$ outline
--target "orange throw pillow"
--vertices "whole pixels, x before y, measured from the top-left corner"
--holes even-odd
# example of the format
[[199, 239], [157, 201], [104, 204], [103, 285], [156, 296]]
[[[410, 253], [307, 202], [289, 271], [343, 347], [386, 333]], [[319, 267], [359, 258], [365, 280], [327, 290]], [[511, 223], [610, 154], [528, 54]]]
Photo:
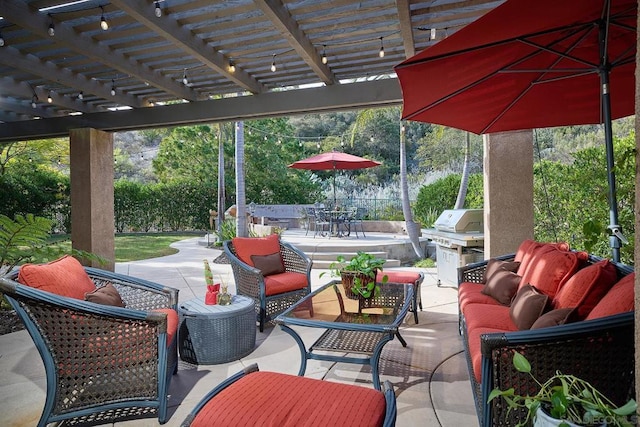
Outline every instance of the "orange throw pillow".
[[594, 319], [630, 311], [634, 310], [634, 295], [635, 273], [632, 273], [625, 276], [611, 288], [591, 311], [587, 316], [586, 320]]
[[577, 319], [584, 319], [595, 306], [614, 284], [617, 280], [617, 273], [614, 265], [608, 260], [602, 260], [592, 265], [585, 267], [574, 274], [560, 289], [554, 298], [552, 304], [555, 309], [576, 307]]
[[25, 264], [20, 268], [18, 276], [18, 282], [31, 287], [56, 294], [61, 296], [74, 298], [84, 300], [85, 294], [95, 290], [95, 285], [88, 275], [79, 261], [68, 255], [66, 255], [61, 258], [46, 264]]
[[250, 266], [255, 267], [255, 265], [251, 257], [253, 255], [270, 255], [280, 251], [279, 237], [276, 233], [265, 237], [253, 238], [236, 237], [232, 239], [233, 246], [239, 259]]

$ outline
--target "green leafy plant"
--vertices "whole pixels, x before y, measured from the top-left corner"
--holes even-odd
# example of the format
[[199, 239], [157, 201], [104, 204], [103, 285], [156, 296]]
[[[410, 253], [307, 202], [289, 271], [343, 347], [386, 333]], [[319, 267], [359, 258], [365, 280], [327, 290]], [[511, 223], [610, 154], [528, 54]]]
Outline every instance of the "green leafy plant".
[[[630, 416], [636, 413], [637, 405], [634, 399], [630, 399], [624, 406], [617, 407], [593, 386], [589, 383], [572, 375], [564, 375], [557, 370], [556, 374], [543, 383], [537, 380], [531, 372], [531, 366], [528, 360], [520, 353], [514, 351], [513, 364], [517, 371], [530, 375], [539, 386], [539, 391], [534, 395], [528, 395], [524, 396], [516, 394], [514, 388], [505, 390], [495, 389], [489, 395], [488, 402], [501, 396], [508, 405], [510, 411], [516, 408], [528, 408], [526, 420], [518, 423], [515, 427], [527, 425], [528, 421], [533, 418], [540, 407], [554, 418], [579, 423], [591, 424], [605, 422], [609, 426], [618, 426], [622, 427], [634, 425]], [[561, 421], [560, 426], [570, 426], [566, 421]]]
[[[339, 255], [335, 262], [331, 263], [329, 267], [330, 271], [332, 277], [342, 277], [344, 282], [345, 271], [347, 275], [350, 273], [356, 273], [353, 278], [353, 283], [350, 289], [353, 294], [368, 298], [374, 297], [380, 295], [380, 288], [376, 281], [376, 275], [378, 270], [382, 272], [385, 259], [377, 258], [373, 255], [359, 250], [356, 255], [347, 261], [343, 255]], [[388, 276], [384, 275], [381, 283], [384, 284], [388, 282]], [[326, 272], [320, 274], [321, 278]]]

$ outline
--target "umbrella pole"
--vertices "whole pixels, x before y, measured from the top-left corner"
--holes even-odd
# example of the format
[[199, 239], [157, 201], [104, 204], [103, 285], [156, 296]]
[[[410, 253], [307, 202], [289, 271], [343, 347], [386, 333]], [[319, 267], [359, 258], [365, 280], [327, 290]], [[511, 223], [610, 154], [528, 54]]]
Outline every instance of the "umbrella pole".
[[616, 184], [614, 168], [614, 157], [611, 108], [609, 88], [609, 78], [608, 57], [606, 51], [606, 39], [608, 22], [603, 21], [600, 25], [599, 29], [601, 66], [599, 72], [601, 81], [602, 97], [603, 121], [605, 136], [605, 142], [609, 195], [610, 213], [609, 211], [610, 220], [609, 229], [611, 233], [609, 237], [609, 241], [612, 252], [612, 259], [616, 262], [620, 262], [620, 250], [622, 242], [627, 241], [622, 234], [621, 228], [618, 222], [618, 212], [616, 192]]
[[333, 173], [333, 192], [334, 206], [334, 210], [337, 206], [336, 189], [335, 176], [336, 178], [336, 169], [334, 164]]

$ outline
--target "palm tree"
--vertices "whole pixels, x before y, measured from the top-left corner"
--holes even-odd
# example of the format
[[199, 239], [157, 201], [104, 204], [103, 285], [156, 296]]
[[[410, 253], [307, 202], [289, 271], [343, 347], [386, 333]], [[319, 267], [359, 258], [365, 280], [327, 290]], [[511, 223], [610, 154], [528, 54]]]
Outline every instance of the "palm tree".
[[223, 131], [223, 124], [219, 122], [217, 126], [218, 128], [218, 198], [217, 205], [218, 209], [217, 216], [217, 230], [216, 230], [218, 238], [221, 238], [222, 234], [222, 222], [224, 221], [225, 203], [225, 190], [224, 167], [224, 154]]
[[455, 204], [454, 209], [462, 209], [464, 206], [466, 196], [468, 188], [468, 184], [470, 171], [470, 136], [469, 132], [466, 132], [466, 142], [464, 160], [463, 169], [460, 186]]
[[[420, 233], [418, 224], [413, 219], [409, 197], [407, 177], [405, 137], [405, 128], [401, 123], [400, 140], [400, 175], [401, 195], [403, 214], [407, 229], [407, 233], [412, 244], [414, 251], [419, 258], [423, 258], [424, 254], [419, 241]], [[359, 112], [353, 125], [351, 136], [351, 142], [352, 146], [358, 129], [365, 126], [369, 122], [373, 120], [375, 111], [372, 109], [366, 109]]]
[[236, 235], [239, 237], [247, 237], [248, 235], [246, 209], [245, 177], [244, 164], [244, 121], [237, 121], [235, 128], [235, 140], [236, 174]]

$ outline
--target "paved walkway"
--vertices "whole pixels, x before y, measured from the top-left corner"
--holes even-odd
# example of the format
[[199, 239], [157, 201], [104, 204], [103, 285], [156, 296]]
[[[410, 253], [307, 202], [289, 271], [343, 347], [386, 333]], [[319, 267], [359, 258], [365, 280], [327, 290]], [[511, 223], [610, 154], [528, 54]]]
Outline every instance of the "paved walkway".
[[[466, 364], [462, 355], [462, 343], [457, 331], [457, 289], [436, 286], [437, 279], [435, 269], [428, 269], [422, 288], [423, 311], [419, 312], [419, 323], [414, 325], [413, 316], [408, 316], [401, 333], [408, 343], [408, 348], [403, 348], [396, 339], [385, 346], [380, 364], [381, 380], [389, 380], [394, 384], [398, 403], [397, 426], [439, 426], [452, 427], [477, 425]], [[209, 390], [232, 374], [253, 363], [258, 363], [261, 370], [297, 374], [300, 361], [299, 349], [293, 339], [277, 327], [268, 325], [263, 333], [257, 332], [257, 345], [255, 350], [245, 358], [227, 364], [196, 366], [180, 361], [178, 374], [173, 377], [170, 388], [170, 419], [165, 425], [170, 427], [179, 426], [189, 412]], [[42, 362], [27, 332], [21, 331], [0, 336], [0, 411], [3, 426], [31, 426], [37, 424], [44, 402], [46, 386]], [[210, 263], [214, 277], [228, 283], [231, 292], [236, 293], [230, 266], [211, 262], [220, 254], [220, 250], [207, 248], [199, 244], [199, 238], [192, 238], [172, 245], [180, 251], [176, 254], [160, 258], [116, 264], [116, 272], [135, 276], [178, 288], [181, 301], [204, 296], [205, 286], [202, 260], [207, 259]], [[364, 366], [309, 360], [306, 376], [372, 387], [370, 368]], [[158, 426], [157, 418], [118, 423], [117, 426]], [[323, 270], [313, 269], [312, 274], [312, 288], [316, 288], [330, 280], [328, 276], [318, 277]], [[319, 330], [297, 329], [305, 342], [312, 342], [319, 334]]]

